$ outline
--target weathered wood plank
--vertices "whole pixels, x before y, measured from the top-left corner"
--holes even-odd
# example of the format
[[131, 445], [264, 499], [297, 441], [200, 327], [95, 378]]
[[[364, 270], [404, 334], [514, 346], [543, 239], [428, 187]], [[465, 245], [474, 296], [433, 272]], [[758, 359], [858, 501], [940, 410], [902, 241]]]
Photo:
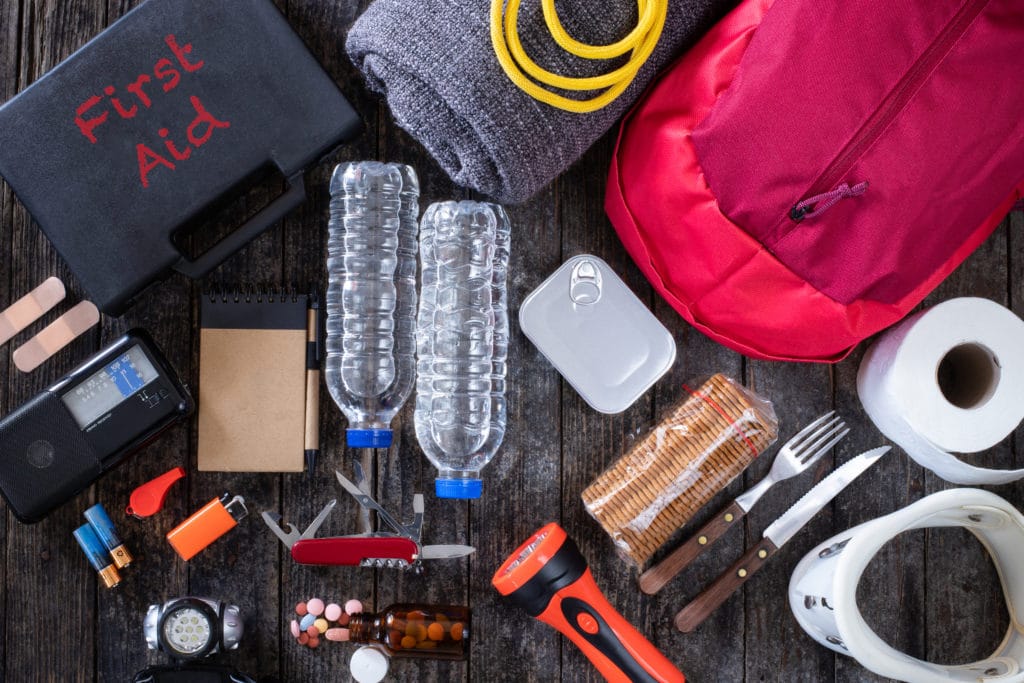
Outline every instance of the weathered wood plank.
[[[744, 533], [739, 529], [732, 529], [706, 553], [673, 579], [656, 596], [644, 598], [650, 603], [652, 628], [648, 634], [656, 645], [693, 681], [742, 681], [744, 673], [745, 626], [742, 601], [729, 601], [719, 609], [714, 620], [709, 620], [693, 633], [682, 634], [672, 625], [675, 614], [744, 551]], [[655, 388], [656, 418], [669, 412], [673, 405], [689, 396], [683, 385], [693, 386], [717, 371], [738, 380], [743, 379], [743, 360], [741, 356], [712, 341], [687, 324], [668, 304], [658, 297], [654, 309], [661, 321], [673, 332], [677, 346], [677, 359], [672, 369]], [[740, 475], [666, 543], [649, 564], [658, 562], [687, 539], [721, 509], [743, 491], [744, 478]]]
[[[0, 6], [0, 101], [6, 101], [17, 92], [20, 57], [20, 32], [23, 1], [7, 2]], [[0, 301], [4, 307], [16, 299], [11, 291], [12, 257], [11, 251], [13, 218], [15, 201], [10, 187], [0, 179], [0, 253]], [[6, 349], [0, 355], [0, 377], [3, 381], [0, 391], [0, 414], [6, 415], [11, 409], [12, 404], [8, 396], [9, 377], [14, 370]], [[5, 588], [0, 594], [0, 615], [7, 615], [7, 566], [6, 551], [4, 561], [0, 561], [0, 580]], [[7, 662], [7, 618], [0, 618], [0, 662]], [[9, 514], [3, 514], [0, 526], [0, 548], [6, 549], [8, 545], [8, 526], [11, 522]], [[5, 666], [0, 666], [0, 679], [4, 676]]]
[[[639, 591], [636, 582], [637, 572], [633, 566], [614, 552], [612, 542], [597, 522], [587, 514], [580, 498], [582, 491], [606, 468], [622, 455], [637, 436], [651, 429], [654, 412], [654, 391], [649, 391], [620, 415], [602, 415], [586, 404], [576, 391], [563, 381], [562, 400], [562, 523], [587, 560], [599, 587], [611, 603], [642, 633], [649, 637], [653, 630], [650, 600]], [[602, 198], [615, 135], [610, 132], [558, 181], [563, 260], [581, 253], [590, 253], [604, 259], [643, 301], [651, 301], [651, 287], [621, 246], [603, 210]], [[580, 650], [566, 641], [562, 649], [562, 679], [572, 681], [597, 681], [602, 679]]]
[[[244, 497], [248, 515], [237, 526], [187, 563], [176, 558], [175, 563], [188, 569], [188, 593], [238, 604], [246, 621], [246, 632], [238, 650], [231, 654], [230, 660], [239, 670], [256, 675], [278, 675], [281, 671], [280, 640], [283, 629], [280, 617], [281, 545], [269, 531], [259, 515], [263, 510], [281, 510], [281, 475], [244, 473], [197, 472], [197, 430], [193, 430], [193, 440], [189, 454], [189, 515], [225, 492]], [[197, 303], [193, 313], [192, 384], [198, 396], [201, 359], [199, 355], [201, 292], [211, 287], [243, 287], [276, 290], [293, 284], [284, 279], [284, 226], [278, 223], [216, 269], [203, 281], [192, 284], [192, 300]], [[208, 249], [209, 235], [223, 235], [278, 197], [283, 190], [283, 181], [271, 179], [253, 188], [191, 237], [193, 245]], [[268, 407], [273, 406], [273, 397], [252, 397]]]
[[[1008, 287], [1010, 308], [1019, 316], [1024, 317], [1024, 210], [1015, 210], [1008, 216]], [[1012, 448], [1014, 456], [1014, 467], [1024, 467], [1024, 422], [1016, 428], [1012, 440]], [[1016, 482], [1010, 487], [999, 487], [999, 493], [1018, 506], [1024, 503], [1024, 482]]]
[[[745, 680], [825, 681], [833, 677], [833, 665], [831, 654], [803, 636], [802, 630], [789, 614], [787, 591], [791, 571], [796, 562], [818, 541], [830, 535], [832, 527], [832, 510], [826, 507], [796, 536], [744, 587], [742, 596], [734, 596], [731, 600], [743, 600], [746, 617]], [[779, 446], [807, 424], [832, 408], [833, 390], [831, 371], [827, 366], [804, 364], [785, 364], [757, 361], [748, 363], [749, 387], [773, 401], [780, 424]], [[796, 500], [831, 471], [836, 463], [844, 461], [855, 452], [842, 443], [833, 457], [827, 455], [808, 471], [774, 486], [746, 517], [746, 548], [758, 540], [767, 526], [790, 507]], [[769, 473], [777, 448], [757, 460], [745, 473], [745, 482], [748, 487]], [[856, 482], [839, 496], [855, 496], [878, 480]]]
[[[967, 532], [937, 529], [926, 531], [926, 549], [923, 568], [926, 584], [926, 615], [928, 627], [927, 649], [922, 658], [943, 663], [963, 663], [976, 661], [990, 654], [1005, 634], [1008, 621], [997, 575], [978, 543], [968, 539]], [[926, 307], [959, 296], [983, 297], [1004, 305], [1009, 305], [1007, 281], [1008, 245], [1007, 225], [1004, 224], [925, 300]], [[978, 466], [1002, 469], [1010, 468], [1014, 461], [1011, 440], [1007, 439], [995, 447], [984, 452], [965, 456], [966, 460]], [[925, 479], [926, 493], [957, 487], [929, 471]], [[993, 487], [995, 492], [1005, 495], [1005, 487]]]
[[[327, 229], [330, 179], [334, 166], [342, 161], [377, 158], [379, 145], [377, 138], [378, 101], [365, 89], [360, 76], [344, 54], [342, 37], [359, 13], [369, 4], [367, 0], [359, 2], [325, 3], [315, 0], [289, 0], [285, 5], [289, 21], [362, 117], [366, 128], [358, 138], [334, 152], [307, 176], [307, 202], [285, 220], [285, 280], [304, 286], [308, 283], [318, 284], [322, 297], [326, 292]], [[372, 609], [376, 583], [374, 572], [370, 569], [297, 566], [284, 554], [281, 569], [281, 642], [282, 680], [329, 679], [346, 670], [354, 646], [324, 641], [316, 651], [299, 646], [287, 631], [297, 602], [315, 596], [342, 604], [349, 598], [361, 599]], [[331, 398], [325, 386], [321, 385], [321, 454], [311, 483], [305, 476], [284, 475], [282, 487], [283, 512], [298, 525], [307, 525], [331, 498], [339, 503], [318, 536], [359, 533], [359, 506], [338, 484], [333, 474], [336, 469], [352, 479], [351, 461], [358, 456], [358, 451], [345, 447], [345, 417]], [[372, 455], [364, 460], [366, 474], [374, 479]], [[271, 536], [274, 546], [281, 548], [280, 544]]]
[[[281, 476], [270, 474], [199, 472], [196, 468], [196, 443], [190, 451], [189, 515], [225, 492], [244, 497], [248, 515], [239, 525], [187, 563], [189, 594], [222, 600], [239, 605], [246, 620], [246, 633], [238, 650], [231, 655], [231, 662], [243, 672], [276, 675], [280, 669], [280, 637], [283, 629], [279, 618], [281, 546], [277, 539], [270, 533], [260, 517], [262, 510], [280, 510]], [[276, 225], [211, 274], [207, 282], [230, 286], [252, 284], [275, 288], [283, 284], [283, 226]], [[198, 318], [193, 318], [193, 386], [198, 392], [200, 363]], [[263, 206], [277, 196], [276, 188], [261, 188], [242, 203]], [[200, 300], [199, 291], [204, 282], [193, 285], [194, 300]], [[253, 400], [272, 405], [273, 397], [254, 397]], [[241, 213], [247, 215], [251, 210], [243, 205]]]
[[[97, 499], [103, 503], [127, 546], [136, 558], [133, 565], [122, 572], [123, 581], [114, 598], [101, 591], [97, 602], [96, 635], [97, 676], [111, 680], [128, 680], [148, 664], [166, 662], [166, 655], [147, 650], [142, 640], [141, 620], [148, 605], [187, 594], [187, 572], [162, 534], [189, 514], [186, 483], [177, 483], [168, 496], [164, 512], [145, 520], [136, 520], [124, 514], [132, 489], [176, 466], [187, 467], [191, 439], [191, 421], [176, 427], [120, 467], [117, 472], [101, 480], [96, 487]], [[102, 328], [102, 344], [110, 343], [130, 328], [139, 327], [149, 330], [174, 367], [188, 380], [191, 368], [192, 338], [191, 285], [183, 278], [176, 276], [159, 288], [146, 292], [125, 316], [119, 319], [104, 317]], [[138, 0], [109, 0], [107, 8], [108, 23], [112, 23], [138, 4]]]
[[[95, 574], [70, 535], [83, 522], [80, 512], [96, 500], [93, 491], [69, 503], [41, 523], [30, 526], [21, 525], [8, 513], [6, 613], [8, 643], [24, 644], [7, 650], [4, 668], [9, 680], [91, 681], [94, 676], [95, 613], [97, 590]], [[103, 5], [87, 0], [64, 2], [41, 0], [24, 3], [20, 19], [19, 40], [21, 51], [17, 87], [19, 91], [61, 62], [103, 26], [104, 17]], [[10, 290], [16, 299], [53, 274], [60, 276], [68, 286], [73, 304], [81, 290], [21, 205], [16, 203], [12, 216], [9, 246], [12, 259]], [[10, 407], [19, 405], [79, 363], [96, 348], [98, 334], [93, 331], [79, 338], [36, 372], [27, 375], [11, 370], [7, 380]], [[39, 620], [65, 625], [49, 638], [37, 637]], [[13, 340], [12, 349], [42, 327], [38, 324]], [[42, 323], [50, 323], [62, 310], [48, 314]], [[60, 596], [60, 600], [45, 600], [49, 596]]]
[[[924, 559], [924, 534], [904, 534], [885, 546], [866, 570], [858, 591], [858, 600], [865, 618], [886, 642], [903, 651], [922, 653], [925, 633], [919, 626], [923, 621], [925, 609], [925, 583], [921, 569]], [[924, 485], [924, 470], [895, 448], [862, 476], [863, 482], [855, 489], [840, 495], [835, 501], [832, 534], [838, 533], [901, 508], [920, 498]], [[843, 443], [843, 454], [854, 454], [889, 443], [877, 430], [862, 408], [856, 389], [856, 376], [863, 355], [870, 344], [863, 343], [847, 359], [835, 367], [835, 408], [852, 430]], [[835, 681], [847, 683], [884, 680], [872, 674], [847, 656], [835, 656]], [[797, 638], [813, 647], [819, 647], [808, 635], [800, 633]], [[828, 531], [812, 539], [815, 545], [829, 537]]]
[[510, 333], [507, 394], [508, 403], [507, 428], [503, 444], [485, 473], [483, 498], [472, 506], [469, 519], [470, 542], [477, 548], [469, 563], [470, 605], [473, 611], [474, 640], [469, 668], [470, 679], [532, 681], [556, 680], [559, 676], [561, 643], [552, 630], [504, 601], [490, 583], [494, 573], [511, 552], [543, 524], [561, 519], [558, 485], [562, 471], [560, 407], [561, 385], [557, 372], [523, 334], [518, 325], [518, 311], [524, 299], [560, 264], [559, 247], [560, 235], [557, 188], [548, 188], [532, 201], [509, 209], [512, 237], [508, 284]]
[[[394, 422], [396, 441], [390, 449], [378, 451], [377, 474], [378, 501], [400, 519], [410, 519], [414, 492], [424, 493], [426, 508], [423, 542], [427, 544], [446, 543], [472, 543], [469, 521], [473, 510], [497, 494], [497, 488], [489, 480], [490, 467], [485, 468], [483, 499], [469, 503], [439, 499], [433, 494], [436, 471], [426, 458], [416, 439], [414, 423], [415, 390]], [[384, 569], [376, 571], [376, 607], [381, 610], [392, 604], [413, 601], [440, 604], [470, 605], [467, 575], [472, 560], [427, 561], [421, 576]], [[420, 208], [421, 215], [432, 202], [468, 198], [467, 191], [454, 185], [427, 152], [386, 115], [377, 120], [376, 131], [380, 145], [379, 156], [383, 161], [406, 163], [416, 170], [421, 185]], [[400, 681], [459, 681], [468, 678], [468, 665], [461, 662], [422, 661], [394, 659], [388, 676]], [[472, 632], [480, 633], [479, 623], [474, 621]], [[480, 644], [471, 637], [471, 644]]]

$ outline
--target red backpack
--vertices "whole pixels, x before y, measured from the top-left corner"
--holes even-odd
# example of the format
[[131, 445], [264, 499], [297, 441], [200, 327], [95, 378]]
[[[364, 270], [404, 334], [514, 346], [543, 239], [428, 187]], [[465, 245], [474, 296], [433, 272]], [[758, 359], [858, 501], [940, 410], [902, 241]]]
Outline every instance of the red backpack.
[[746, 0], [659, 78], [623, 123], [609, 177], [605, 208], [627, 249], [656, 289], [694, 326], [713, 339], [753, 358], [837, 362], [863, 339], [901, 319], [986, 238], [1024, 192], [1024, 10], [1021, 0], [935, 0], [893, 3], [863, 0]]

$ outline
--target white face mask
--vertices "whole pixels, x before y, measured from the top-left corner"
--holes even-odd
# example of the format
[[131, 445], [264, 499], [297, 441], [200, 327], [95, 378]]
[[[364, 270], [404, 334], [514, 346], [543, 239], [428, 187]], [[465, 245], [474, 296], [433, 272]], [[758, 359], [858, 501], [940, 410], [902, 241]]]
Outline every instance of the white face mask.
[[[912, 683], [935, 683], [942, 681], [1024, 683], [1024, 627], [1020, 624], [1024, 610], [1024, 516], [1008, 502], [995, 494], [976, 489], [955, 489], [936, 493], [889, 515], [867, 522], [835, 536], [817, 546], [800, 561], [793, 573], [789, 588], [790, 606], [802, 628], [818, 642], [837, 652], [851, 656], [866, 668], [880, 675]], [[904, 531], [934, 527], [962, 527], [972, 532], [990, 552], [1001, 581], [1011, 622], [1009, 631], [997, 650], [986, 659], [966, 665], [948, 666], [934, 664], [911, 657], [891, 647], [875, 634], [864, 620], [856, 603], [856, 590], [862, 574], [877, 552], [889, 541]]]

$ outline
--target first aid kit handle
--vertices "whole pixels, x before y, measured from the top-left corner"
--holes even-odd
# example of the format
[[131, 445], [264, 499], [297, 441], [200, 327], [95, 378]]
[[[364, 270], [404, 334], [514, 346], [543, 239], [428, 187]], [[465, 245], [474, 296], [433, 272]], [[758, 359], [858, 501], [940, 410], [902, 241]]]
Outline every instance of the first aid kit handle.
[[306, 198], [303, 174], [300, 172], [287, 179], [287, 191], [196, 259], [190, 260], [184, 256], [174, 267], [176, 271], [194, 279], [202, 278], [304, 202]]

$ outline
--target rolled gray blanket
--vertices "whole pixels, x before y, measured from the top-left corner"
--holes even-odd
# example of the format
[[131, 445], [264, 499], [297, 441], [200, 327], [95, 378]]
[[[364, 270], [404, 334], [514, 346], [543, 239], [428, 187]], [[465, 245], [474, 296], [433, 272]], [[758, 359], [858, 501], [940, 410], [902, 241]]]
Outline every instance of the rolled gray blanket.
[[[588, 114], [569, 113], [534, 100], [509, 81], [495, 57], [489, 34], [490, 0], [376, 0], [349, 31], [346, 48], [353, 62], [362, 70], [371, 88], [385, 94], [395, 120], [426, 147], [455, 181], [504, 202], [518, 203], [529, 198], [570, 166], [627, 111], [659, 69], [697, 39], [714, 20], [734, 4], [734, 0], [670, 0], [666, 24], [656, 49], [631, 86], [607, 108]], [[599, 2], [592, 0], [559, 0], [557, 8], [568, 33], [578, 40], [598, 44], [613, 42], [627, 33], [636, 22], [636, 4], [630, 0]], [[525, 51], [542, 67], [570, 76], [597, 75], [619, 63], [588, 62], [564, 53], [550, 37], [537, 0], [523, 0], [518, 27]]]

